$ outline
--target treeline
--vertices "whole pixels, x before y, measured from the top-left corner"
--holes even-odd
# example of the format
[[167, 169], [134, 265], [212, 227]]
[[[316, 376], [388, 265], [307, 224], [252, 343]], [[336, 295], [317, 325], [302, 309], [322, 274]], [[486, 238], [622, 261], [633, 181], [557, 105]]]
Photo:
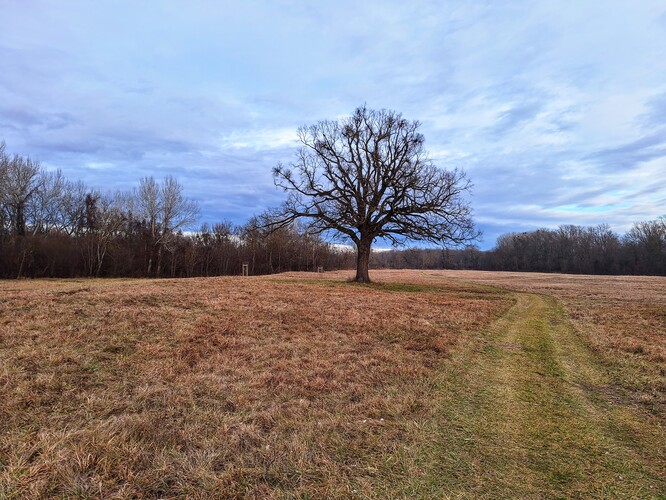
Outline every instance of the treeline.
[[[202, 226], [196, 231], [185, 231], [196, 223], [199, 211], [197, 204], [183, 195], [183, 187], [171, 176], [159, 182], [151, 177], [141, 179], [135, 189], [126, 192], [104, 193], [80, 182], [67, 180], [60, 171], [47, 171], [29, 158], [6, 153], [4, 143], [0, 143], [0, 278], [35, 277], [190, 277], [240, 274], [242, 264], [247, 262], [250, 274], [264, 274], [288, 271], [315, 271], [319, 268], [330, 269], [353, 268], [355, 260], [354, 252], [340, 250], [294, 224], [270, 233], [266, 228], [269, 221], [255, 217], [237, 227], [228, 222]], [[618, 235], [606, 225], [591, 227], [564, 225], [555, 230], [547, 229], [501, 235], [494, 249], [484, 252], [473, 246], [458, 250], [408, 249], [372, 253], [372, 268], [461, 269], [556, 272], [566, 273], [666, 275], [666, 216], [656, 220], [636, 223], [625, 235]]]
[[556, 229], [541, 229], [529, 232], [505, 234], [499, 237], [495, 248], [489, 251], [481, 251], [473, 246], [458, 250], [409, 249], [375, 253], [371, 259], [374, 268], [461, 269], [550, 272], [585, 274], [611, 274], [666, 275], [666, 216], [655, 220], [636, 223], [625, 235], [619, 235], [606, 225], [587, 227], [564, 225]]
[[196, 222], [199, 210], [196, 203], [184, 196], [182, 186], [171, 176], [159, 182], [151, 177], [141, 179], [137, 188], [127, 192], [105, 193], [88, 187], [81, 182], [67, 180], [60, 171], [47, 171], [29, 158], [7, 154], [4, 143], [0, 143], [0, 278], [35, 277], [79, 277], [83, 276], [126, 277], [184, 277], [240, 274], [242, 264], [247, 262], [250, 274], [261, 274], [288, 271], [315, 271], [320, 267], [331, 269], [350, 266], [353, 255], [339, 251], [319, 238], [307, 234], [294, 224], [270, 234], [255, 217], [240, 227], [227, 222], [203, 226], [196, 232], [185, 231]]

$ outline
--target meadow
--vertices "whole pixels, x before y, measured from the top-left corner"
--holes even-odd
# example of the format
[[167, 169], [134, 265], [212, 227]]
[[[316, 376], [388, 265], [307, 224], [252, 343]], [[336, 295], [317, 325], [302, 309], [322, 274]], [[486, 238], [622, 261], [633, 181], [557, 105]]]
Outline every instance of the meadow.
[[0, 282], [0, 498], [49, 497], [115, 498], [242, 497], [256, 498], [517, 497], [664, 497], [666, 464], [666, 278], [603, 277], [464, 271], [374, 271], [372, 285], [349, 283], [350, 272], [290, 273], [271, 276], [148, 280], [25, 280]]

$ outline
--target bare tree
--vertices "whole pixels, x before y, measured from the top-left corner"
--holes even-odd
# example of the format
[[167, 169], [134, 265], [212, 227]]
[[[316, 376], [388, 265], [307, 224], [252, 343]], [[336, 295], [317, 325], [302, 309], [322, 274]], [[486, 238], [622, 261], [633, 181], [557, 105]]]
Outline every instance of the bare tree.
[[62, 220], [62, 230], [72, 236], [80, 236], [86, 231], [86, 220], [87, 198], [90, 194], [90, 191], [82, 181], [66, 181], [62, 196], [59, 201], [60, 208], [59, 209]]
[[24, 236], [26, 232], [26, 211], [29, 203], [41, 187], [40, 165], [29, 158], [18, 155], [11, 157], [4, 152], [4, 142], [0, 146], [0, 203], [8, 219], [13, 233], [17, 236]]
[[288, 167], [280, 165], [274, 169], [274, 183], [289, 193], [288, 199], [275, 216], [274, 227], [280, 227], [298, 218], [308, 219], [310, 231], [316, 234], [330, 233], [352, 241], [357, 247], [357, 264], [356, 281], [369, 283], [368, 265], [372, 245], [376, 238], [383, 238], [396, 245], [409, 241], [427, 241], [444, 244], [461, 244], [476, 238], [469, 203], [462, 197], [471, 185], [461, 170], [448, 171], [436, 168], [424, 148], [424, 136], [418, 132], [419, 122], [406, 120], [398, 113], [386, 110], [376, 111], [363, 106], [356, 109], [351, 117], [337, 121], [323, 121], [299, 129], [300, 149], [295, 162]]
[[99, 276], [103, 266], [105, 258], [114, 239], [119, 236], [126, 221], [126, 215], [123, 210], [123, 200], [121, 194], [111, 195], [103, 195], [98, 192], [94, 191], [87, 194], [85, 198], [85, 234], [81, 238], [85, 243], [82, 248], [86, 271], [89, 276]]
[[63, 218], [62, 206], [61, 201], [63, 199], [67, 182], [60, 170], [52, 171], [42, 171], [39, 172], [39, 177], [37, 184], [40, 186], [28, 202], [26, 208], [26, 218], [32, 234], [46, 234], [54, 230], [59, 230], [63, 229], [66, 222]]
[[155, 268], [155, 275], [159, 277], [161, 273], [163, 250], [168, 247], [176, 233], [195, 222], [198, 214], [198, 205], [193, 201], [183, 196], [183, 189], [181, 184], [171, 176], [167, 176], [160, 186], [152, 177], [142, 178], [138, 189], [134, 198], [139, 217], [143, 219], [147, 226], [150, 245], [147, 268], [149, 276]]
[[662, 216], [655, 220], [639, 222], [635, 224], [625, 236], [625, 240], [634, 255], [635, 265], [639, 273], [662, 275], [666, 275], [666, 216]]
[[4, 236], [5, 231], [9, 232], [9, 215], [6, 204], [7, 198], [7, 187], [8, 179], [7, 181], [9, 162], [9, 158], [5, 151], [6, 146], [4, 141], [0, 141], [0, 146], [0, 236]]

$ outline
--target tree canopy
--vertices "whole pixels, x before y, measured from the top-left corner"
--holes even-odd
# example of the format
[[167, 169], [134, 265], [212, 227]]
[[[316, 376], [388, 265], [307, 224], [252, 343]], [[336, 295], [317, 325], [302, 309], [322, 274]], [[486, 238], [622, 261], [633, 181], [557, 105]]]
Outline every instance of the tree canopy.
[[357, 249], [357, 281], [369, 283], [368, 264], [372, 244], [379, 237], [398, 245], [410, 241], [428, 241], [446, 245], [456, 245], [470, 241], [477, 236], [471, 217], [471, 208], [464, 196], [471, 186], [463, 170], [443, 170], [434, 164], [424, 147], [424, 136], [419, 132], [420, 122], [404, 119], [401, 114], [388, 110], [372, 110], [364, 106], [356, 109], [351, 117], [335, 121], [322, 121], [299, 129], [298, 135], [302, 145], [294, 162], [288, 166], [279, 165], [274, 170], [274, 183], [289, 193], [288, 199], [274, 216], [276, 226], [287, 224], [298, 218], [307, 218], [309, 229], [315, 234], [328, 233], [353, 241]]

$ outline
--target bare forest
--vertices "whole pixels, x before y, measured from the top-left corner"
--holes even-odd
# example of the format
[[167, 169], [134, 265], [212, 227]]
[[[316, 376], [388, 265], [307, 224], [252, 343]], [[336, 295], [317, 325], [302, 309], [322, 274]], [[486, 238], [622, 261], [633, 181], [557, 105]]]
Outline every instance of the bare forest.
[[0, 278], [33, 277], [184, 277], [240, 274], [242, 263], [248, 263], [250, 274], [266, 274], [287, 271], [314, 271], [320, 268], [338, 268], [347, 266], [350, 258], [347, 252], [337, 251], [318, 237], [306, 234], [296, 223], [271, 233], [253, 216], [244, 224], [237, 226], [227, 221], [196, 226], [199, 215], [198, 204], [185, 196], [183, 186], [171, 176], [160, 182], [151, 177], [141, 179], [132, 191], [107, 193], [68, 179], [59, 171], [48, 171], [27, 157], [7, 154], [3, 144], [0, 153]]

